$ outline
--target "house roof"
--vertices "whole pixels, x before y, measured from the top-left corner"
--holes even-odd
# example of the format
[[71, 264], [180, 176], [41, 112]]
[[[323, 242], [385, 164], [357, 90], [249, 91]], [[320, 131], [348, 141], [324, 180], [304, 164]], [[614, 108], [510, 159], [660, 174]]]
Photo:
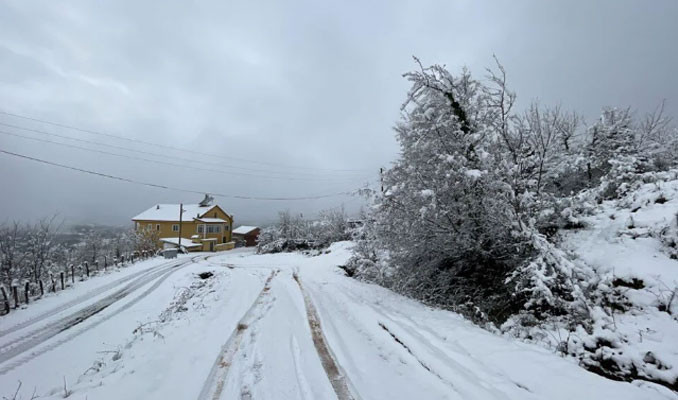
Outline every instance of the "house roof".
[[255, 226], [239, 226], [239, 227], [233, 230], [232, 233], [235, 234], [247, 234], [259, 228]]
[[193, 218], [196, 220], [200, 222], [209, 223], [227, 223], [228, 221], [218, 218]]
[[[190, 239], [182, 238], [181, 242], [181, 246], [184, 247], [189, 248], [196, 247], [200, 247], [203, 245], [200, 243], [193, 243]], [[159, 240], [163, 242], [170, 243], [178, 246], [179, 242], [179, 238], [177, 237], [171, 237], [169, 238], [160, 238]]]
[[[179, 204], [158, 204], [132, 218], [133, 221], [179, 221]], [[195, 218], [198, 218], [213, 208], [219, 206], [217, 205], [200, 206], [199, 204], [183, 204], [183, 208], [184, 212], [182, 218], [185, 221], [191, 221]]]

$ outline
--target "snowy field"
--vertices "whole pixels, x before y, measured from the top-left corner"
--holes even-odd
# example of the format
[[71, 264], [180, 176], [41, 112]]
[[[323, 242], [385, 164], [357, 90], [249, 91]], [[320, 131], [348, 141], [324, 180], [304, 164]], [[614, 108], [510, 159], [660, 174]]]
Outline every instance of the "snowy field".
[[77, 285], [74, 289], [49, 297], [0, 319], [0, 397], [12, 398], [20, 381], [21, 387], [16, 399], [30, 399], [33, 393], [47, 399], [310, 399], [678, 399], [675, 394], [662, 387], [644, 382], [625, 383], [604, 379], [543, 348], [498, 336], [470, 324], [454, 313], [433, 309], [376, 286], [345, 277], [337, 267], [350, 257], [350, 242], [334, 244], [328, 253], [313, 257], [299, 254], [257, 255], [247, 248], [219, 254], [190, 255], [174, 260], [153, 259]]

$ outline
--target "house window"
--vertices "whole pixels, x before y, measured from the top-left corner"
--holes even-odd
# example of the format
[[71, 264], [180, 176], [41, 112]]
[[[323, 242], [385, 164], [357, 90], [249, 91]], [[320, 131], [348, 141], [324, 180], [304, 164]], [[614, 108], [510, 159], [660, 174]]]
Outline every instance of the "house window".
[[159, 231], [160, 231], [160, 224], [156, 224], [156, 230]]
[[147, 230], [152, 230], [152, 224], [148, 224], [147, 228], [149, 229]]
[[207, 233], [220, 233], [221, 231], [221, 227], [218, 225], [208, 225], [207, 228]]
[[204, 225], [198, 225], [197, 228], [197, 232], [199, 233], [203, 233], [204, 231]]
[[179, 225], [177, 224], [173, 224], [172, 227], [172, 231], [174, 232], [178, 232], [179, 230]]
[[224, 226], [224, 232], [228, 232], [229, 230], [229, 226], [230, 225], [226, 224]]

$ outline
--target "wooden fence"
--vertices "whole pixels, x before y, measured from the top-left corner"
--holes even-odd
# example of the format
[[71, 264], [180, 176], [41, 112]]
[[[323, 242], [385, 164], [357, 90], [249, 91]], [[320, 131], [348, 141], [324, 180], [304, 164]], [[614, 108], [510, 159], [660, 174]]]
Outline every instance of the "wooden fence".
[[[139, 260], [148, 259], [156, 254], [152, 252], [143, 251], [122, 255], [119, 259], [115, 256], [111, 261], [105, 256], [102, 257], [102, 264], [96, 259], [91, 265], [86, 261], [77, 266], [73, 264], [68, 265], [65, 269], [59, 272], [59, 279], [60, 285], [57, 285], [57, 281], [53, 271], [49, 271], [49, 283], [47, 288], [55, 293], [59, 290], [63, 290], [74, 285], [77, 274], [82, 282], [93, 275], [105, 273], [109, 266], [120, 267], [129, 265]], [[25, 280], [21, 286], [18, 282], [14, 282], [9, 289], [0, 284], [0, 301], [2, 304], [0, 307], [0, 313], [5, 314], [10, 313], [12, 309], [18, 309], [22, 304], [28, 304], [32, 301], [42, 298], [45, 294], [45, 284], [42, 278], [35, 282]], [[71, 284], [66, 283], [70, 272]]]

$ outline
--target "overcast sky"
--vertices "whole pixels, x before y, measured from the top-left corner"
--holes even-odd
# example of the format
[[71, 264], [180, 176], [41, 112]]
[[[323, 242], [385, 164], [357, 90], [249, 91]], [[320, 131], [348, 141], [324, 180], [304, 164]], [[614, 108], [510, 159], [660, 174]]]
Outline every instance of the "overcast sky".
[[[203, 192], [264, 197], [302, 197], [346, 192], [377, 180], [379, 167], [387, 167], [399, 152], [392, 131], [408, 87], [401, 74], [414, 68], [412, 54], [427, 64], [440, 63], [455, 71], [466, 65], [481, 78], [495, 53], [503, 63], [522, 107], [535, 99], [579, 112], [592, 122], [603, 106], [630, 106], [640, 114], [654, 108], [665, 98], [669, 115], [678, 116], [678, 1], [631, 1], [352, 1], [330, 2], [306, 1], [150, 1], [16, 1], [0, 2], [0, 110], [135, 140], [122, 140], [0, 114], [0, 149], [75, 167], [137, 180]], [[202, 196], [118, 182], [0, 154], [0, 220], [30, 220], [58, 213], [69, 222], [127, 224], [132, 216], [157, 203], [198, 202]], [[322, 199], [298, 201], [266, 201], [216, 198], [236, 218], [236, 224], [269, 222], [281, 208], [313, 216], [321, 209], [345, 204], [350, 211], [360, 207], [360, 199], [339, 195]], [[99, 153], [48, 143], [44, 139], [119, 155]], [[81, 139], [76, 141], [17, 128], [25, 128]], [[155, 163], [128, 157], [161, 161]]]

